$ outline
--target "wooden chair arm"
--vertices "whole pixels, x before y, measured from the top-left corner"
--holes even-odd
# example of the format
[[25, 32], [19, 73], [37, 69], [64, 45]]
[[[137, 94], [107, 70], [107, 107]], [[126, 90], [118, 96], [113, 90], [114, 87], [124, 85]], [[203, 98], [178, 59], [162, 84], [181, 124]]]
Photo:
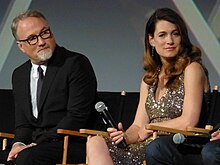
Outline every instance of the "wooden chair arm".
[[2, 145], [2, 150], [5, 150], [6, 148], [8, 139], [13, 139], [14, 138], [14, 134], [10, 133], [6, 133], [0, 132], [0, 137], [3, 138]]
[[57, 129], [57, 133], [59, 134], [68, 135], [75, 136], [88, 137], [88, 135], [80, 133], [81, 132], [71, 130], [61, 129]]
[[105, 137], [109, 137], [108, 133], [104, 131], [93, 130], [87, 129], [80, 129], [80, 131], [79, 132], [83, 134], [92, 135], [100, 135]]
[[155, 132], [156, 130], [156, 132], [160, 131], [167, 132], [175, 134], [176, 133], [180, 133], [187, 136], [194, 136], [195, 134], [194, 132], [190, 132], [186, 130], [183, 130], [171, 128], [160, 126], [155, 125], [151, 124], [147, 124], [146, 126], [145, 124], [145, 128], [149, 130], [153, 130]]
[[[100, 135], [109, 137], [108, 136], [108, 133], [106, 132], [94, 130], [84, 129], [80, 129], [80, 131], [76, 131], [63, 129], [57, 129], [57, 134], [61, 134], [64, 135], [63, 153], [63, 155], [62, 164], [60, 165], [67, 165], [66, 162], [67, 162], [67, 158], [68, 146], [69, 136], [77, 136], [86, 137], [88, 138], [92, 135], [98, 135], [96, 134]], [[59, 165], [61, 164], [56, 164]], [[82, 165], [84, 165], [83, 163]]]
[[0, 137], [4, 138], [8, 138], [13, 139], [14, 138], [14, 134], [10, 133], [6, 133], [0, 132]]
[[210, 131], [211, 131], [211, 129], [203, 128], [191, 127], [187, 127], [187, 131], [197, 133], [204, 133], [202, 134], [207, 133]]
[[63, 151], [63, 155], [62, 164], [56, 164], [59, 165], [68, 165], [66, 164], [67, 160], [68, 146], [69, 140], [69, 136], [77, 136], [84, 137], [88, 137], [88, 135], [84, 134], [82, 134], [78, 131], [69, 130], [63, 129], [57, 129], [57, 134], [61, 134], [64, 135]]

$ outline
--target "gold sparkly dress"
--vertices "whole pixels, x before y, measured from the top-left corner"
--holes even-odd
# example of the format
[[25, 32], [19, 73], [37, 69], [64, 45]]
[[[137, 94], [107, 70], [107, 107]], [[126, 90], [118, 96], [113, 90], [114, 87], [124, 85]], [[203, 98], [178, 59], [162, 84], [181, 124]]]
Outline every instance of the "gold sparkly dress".
[[[180, 76], [181, 83], [178, 89], [173, 91], [172, 91], [168, 89], [166, 91], [159, 101], [155, 101], [155, 94], [157, 83], [156, 81], [152, 86], [149, 87], [148, 95], [145, 106], [151, 123], [159, 122], [164, 121], [175, 118], [181, 115], [183, 107], [184, 91], [184, 86], [183, 75]], [[133, 144], [129, 145], [128, 149], [123, 149], [118, 147], [111, 141], [106, 138], [106, 142], [109, 148], [109, 151], [115, 165], [141, 165], [143, 164], [143, 160], [145, 160], [145, 152], [146, 146], [152, 141], [151, 137], [146, 140], [146, 141]]]

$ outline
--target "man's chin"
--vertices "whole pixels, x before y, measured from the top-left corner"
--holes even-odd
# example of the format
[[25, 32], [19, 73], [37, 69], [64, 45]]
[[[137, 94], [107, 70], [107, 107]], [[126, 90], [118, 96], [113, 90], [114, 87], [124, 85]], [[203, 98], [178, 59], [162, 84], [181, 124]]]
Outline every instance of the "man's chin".
[[40, 61], [45, 62], [49, 60], [52, 56], [52, 50], [50, 49], [46, 51], [41, 51], [37, 53], [37, 56]]

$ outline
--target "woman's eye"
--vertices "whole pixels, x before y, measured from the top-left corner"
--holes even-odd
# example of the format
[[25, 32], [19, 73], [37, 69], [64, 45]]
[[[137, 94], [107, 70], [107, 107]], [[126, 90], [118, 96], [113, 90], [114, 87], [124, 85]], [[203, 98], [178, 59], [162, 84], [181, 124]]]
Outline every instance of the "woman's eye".
[[174, 30], [173, 35], [177, 35], [176, 36], [181, 34], [177, 31], [175, 31]]
[[164, 34], [159, 34], [159, 37], [164, 37], [166, 35]]

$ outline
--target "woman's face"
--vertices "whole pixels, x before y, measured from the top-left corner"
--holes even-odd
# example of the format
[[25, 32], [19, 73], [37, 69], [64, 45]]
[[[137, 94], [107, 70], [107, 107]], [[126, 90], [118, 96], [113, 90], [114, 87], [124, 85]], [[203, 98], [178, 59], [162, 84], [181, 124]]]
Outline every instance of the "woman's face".
[[149, 36], [149, 43], [150, 43], [153, 48], [154, 46], [162, 61], [168, 61], [172, 59], [177, 55], [180, 50], [181, 44], [181, 37], [178, 29], [175, 24], [169, 22], [164, 20], [161, 20], [156, 23], [154, 35], [153, 36]]

